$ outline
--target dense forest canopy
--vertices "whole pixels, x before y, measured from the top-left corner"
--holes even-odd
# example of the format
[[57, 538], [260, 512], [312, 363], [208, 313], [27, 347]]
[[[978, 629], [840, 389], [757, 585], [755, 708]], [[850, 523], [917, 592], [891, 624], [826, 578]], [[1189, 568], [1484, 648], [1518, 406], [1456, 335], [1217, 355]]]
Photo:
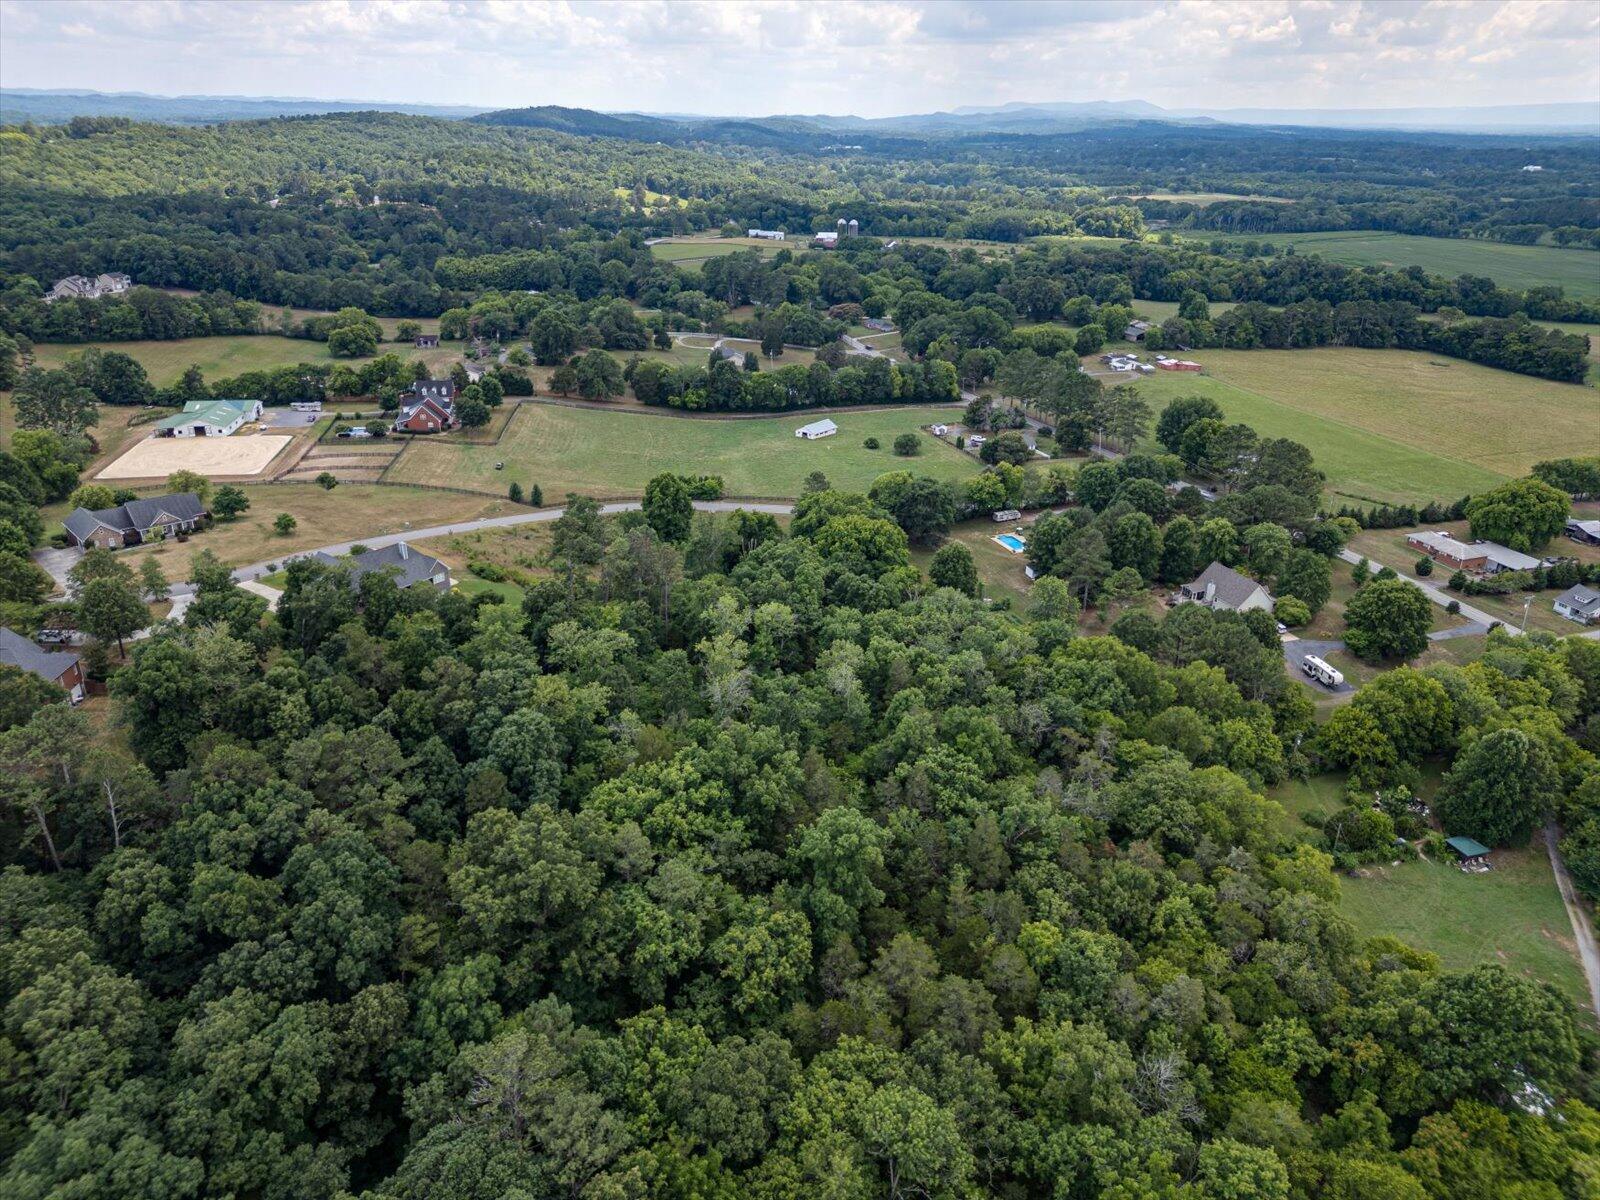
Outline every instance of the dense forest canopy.
[[[1563, 732], [1596, 719], [1595, 662], [1537, 639], [1500, 639], [1482, 665], [1398, 672], [1331, 735], [1314, 730], [1306, 692], [1285, 676], [1272, 625], [1190, 605], [1161, 620], [1120, 621], [1116, 637], [1075, 637], [1071, 566], [1041, 581], [1027, 622], [922, 580], [888, 511], [820, 483], [800, 502], [788, 534], [757, 514], [689, 518], [680, 483], [663, 483], [644, 513], [609, 520], [575, 499], [554, 531], [553, 574], [518, 605], [363, 580], [306, 560], [292, 564], [276, 615], [202, 556], [198, 598], [179, 627], [138, 644], [111, 684], [121, 720], [108, 747], [77, 712], [0, 673], [9, 811], [0, 877], [0, 1032], [7, 1055], [0, 1190], [19, 1197], [262, 1197], [475, 1200], [528, 1197], [1169, 1197], [1173, 1200], [1584, 1195], [1600, 1134], [1589, 1064], [1593, 1043], [1558, 993], [1495, 965], [1457, 973], [1391, 939], [1362, 942], [1339, 914], [1329, 854], [1286, 838], [1262, 787], [1312, 763], [1349, 761], [1386, 787], [1429, 753], [1500, 762], [1517, 750], [1544, 787], [1594, 789], [1594, 759]], [[1382, 854], [1388, 816], [1367, 822]]]

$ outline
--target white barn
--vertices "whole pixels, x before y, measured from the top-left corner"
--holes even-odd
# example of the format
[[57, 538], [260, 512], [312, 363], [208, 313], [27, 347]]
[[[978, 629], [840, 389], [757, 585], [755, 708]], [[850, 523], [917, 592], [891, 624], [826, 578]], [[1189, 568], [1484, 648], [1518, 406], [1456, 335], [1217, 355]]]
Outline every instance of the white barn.
[[231, 435], [246, 422], [260, 420], [263, 404], [256, 400], [187, 401], [182, 412], [164, 419], [156, 424], [155, 431], [157, 437], [222, 437]]
[[814, 440], [833, 435], [838, 432], [838, 426], [830, 419], [823, 419], [803, 426], [796, 430], [795, 436], [803, 439]]

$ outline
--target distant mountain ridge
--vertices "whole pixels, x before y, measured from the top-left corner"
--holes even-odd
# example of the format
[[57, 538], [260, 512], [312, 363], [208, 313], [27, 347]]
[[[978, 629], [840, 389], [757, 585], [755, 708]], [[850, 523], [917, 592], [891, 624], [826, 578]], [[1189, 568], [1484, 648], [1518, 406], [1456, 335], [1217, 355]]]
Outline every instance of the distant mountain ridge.
[[14, 124], [29, 120], [45, 124], [63, 123], [75, 116], [109, 116], [182, 125], [199, 125], [219, 122], [372, 110], [457, 119], [486, 111], [483, 107], [275, 97], [213, 96], [161, 96], [138, 92], [105, 93], [84, 89], [48, 89], [0, 88], [0, 124]]
[[1600, 101], [1502, 105], [1355, 109], [1211, 108], [1168, 109], [1141, 99], [1049, 102], [1010, 102], [992, 106], [968, 105], [941, 111], [870, 118], [846, 114], [785, 114], [749, 116], [603, 111], [552, 105], [493, 110], [475, 106], [277, 97], [211, 96], [160, 96], [136, 92], [108, 93], [82, 89], [0, 88], [0, 122], [62, 123], [74, 116], [124, 116], [141, 120], [187, 124], [373, 110], [472, 121], [483, 124], [543, 128], [579, 135], [670, 142], [698, 141], [780, 146], [821, 145], [841, 135], [899, 139], [991, 134], [1024, 136], [1066, 133], [1096, 126], [1136, 123], [1265, 125], [1327, 129], [1600, 135]]

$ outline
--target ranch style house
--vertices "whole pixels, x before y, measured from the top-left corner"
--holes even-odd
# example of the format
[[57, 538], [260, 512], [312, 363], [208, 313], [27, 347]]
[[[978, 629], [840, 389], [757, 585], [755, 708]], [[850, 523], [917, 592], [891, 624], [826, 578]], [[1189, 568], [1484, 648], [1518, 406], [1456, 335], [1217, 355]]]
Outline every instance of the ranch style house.
[[209, 514], [196, 494], [189, 492], [133, 500], [108, 509], [90, 510], [81, 507], [74, 510], [63, 522], [69, 545], [117, 549], [139, 544], [155, 536], [165, 537], [193, 530], [208, 518]]

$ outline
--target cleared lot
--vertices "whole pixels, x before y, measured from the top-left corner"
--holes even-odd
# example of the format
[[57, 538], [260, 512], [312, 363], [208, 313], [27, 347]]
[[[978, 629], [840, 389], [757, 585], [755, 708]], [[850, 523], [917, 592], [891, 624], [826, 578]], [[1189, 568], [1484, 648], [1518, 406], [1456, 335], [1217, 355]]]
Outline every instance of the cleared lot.
[[98, 473], [97, 478], [107, 480], [163, 478], [179, 470], [190, 470], [208, 476], [247, 476], [260, 474], [293, 439], [284, 435], [255, 435], [251, 436], [218, 438], [151, 438], [138, 443]]

